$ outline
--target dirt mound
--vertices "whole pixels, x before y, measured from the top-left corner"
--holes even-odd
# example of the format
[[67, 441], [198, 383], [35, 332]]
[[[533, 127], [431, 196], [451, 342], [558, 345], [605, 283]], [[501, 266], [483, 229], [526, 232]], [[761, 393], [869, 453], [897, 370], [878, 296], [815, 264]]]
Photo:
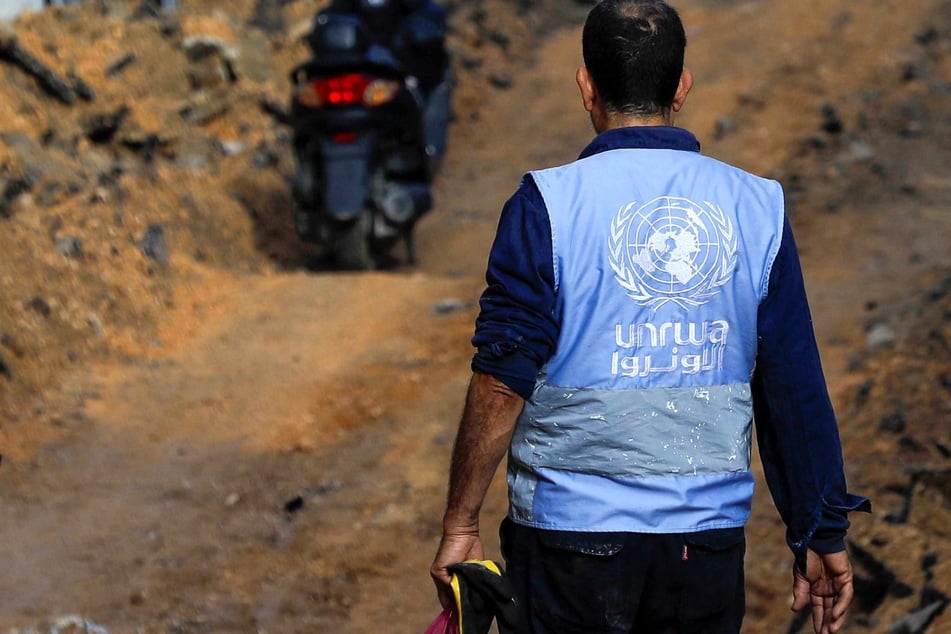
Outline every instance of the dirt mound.
[[[180, 300], [194, 278], [220, 270], [238, 276], [301, 267], [309, 250], [293, 234], [292, 201], [286, 179], [294, 170], [289, 130], [282, 122], [290, 89], [288, 70], [308, 56], [302, 39], [325, 0], [286, 2], [248, 0], [189, 3], [178, 13], [163, 13], [131, 0], [87, 2], [24, 15], [6, 27], [0, 44], [0, 120], [0, 298], [0, 443], [9, 457], [24, 456], [56, 431], [46, 390], [61, 372], [105, 356], [133, 357], [163, 345], [157, 329], [163, 315]], [[511, 67], [525, 61], [541, 29], [576, 13], [568, 2], [546, 12], [495, 0], [450, 4], [452, 32], [450, 42], [460, 80], [454, 110], [462, 121], [475, 116], [488, 95], [511, 84]]]

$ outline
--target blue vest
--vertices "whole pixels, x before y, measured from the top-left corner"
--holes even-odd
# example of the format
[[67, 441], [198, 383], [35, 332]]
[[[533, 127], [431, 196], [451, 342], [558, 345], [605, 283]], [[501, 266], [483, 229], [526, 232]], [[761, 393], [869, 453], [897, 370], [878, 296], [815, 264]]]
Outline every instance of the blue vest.
[[517, 422], [509, 459], [510, 517], [519, 523], [556, 530], [670, 533], [742, 526], [748, 518], [753, 486], [750, 464], [752, 405], [750, 382], [757, 349], [757, 309], [767, 290], [770, 268], [780, 246], [785, 206], [780, 185], [694, 152], [662, 149], [613, 149], [556, 168], [531, 172], [550, 216], [560, 335], [555, 353], [538, 376], [536, 387]]

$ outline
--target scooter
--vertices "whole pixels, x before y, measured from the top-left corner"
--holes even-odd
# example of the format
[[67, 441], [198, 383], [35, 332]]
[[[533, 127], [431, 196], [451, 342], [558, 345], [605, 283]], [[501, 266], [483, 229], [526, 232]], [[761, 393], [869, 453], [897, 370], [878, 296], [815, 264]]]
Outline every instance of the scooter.
[[292, 89], [291, 116], [297, 169], [291, 186], [297, 205], [295, 212], [296, 231], [302, 240], [316, 244], [315, 254], [340, 268], [362, 270], [379, 268], [391, 261], [394, 244], [404, 241], [408, 263], [416, 261], [412, 233], [416, 221], [433, 206], [429, 186], [443, 149], [427, 142], [427, 130], [441, 125], [443, 142], [448, 118], [448, 95], [444, 96], [446, 116], [432, 115], [416, 82], [389, 50], [370, 41], [359, 18], [348, 14], [320, 15], [309, 41], [315, 56], [291, 70]]

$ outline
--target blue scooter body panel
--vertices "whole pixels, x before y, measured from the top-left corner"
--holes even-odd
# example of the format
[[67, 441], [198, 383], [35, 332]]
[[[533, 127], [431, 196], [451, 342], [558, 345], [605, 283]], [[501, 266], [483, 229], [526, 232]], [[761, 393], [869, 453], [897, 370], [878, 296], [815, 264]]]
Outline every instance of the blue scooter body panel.
[[324, 208], [328, 216], [340, 221], [354, 220], [362, 212], [369, 200], [372, 157], [375, 140], [373, 134], [360, 134], [351, 142], [342, 143], [327, 139], [323, 140], [321, 149], [322, 155]]

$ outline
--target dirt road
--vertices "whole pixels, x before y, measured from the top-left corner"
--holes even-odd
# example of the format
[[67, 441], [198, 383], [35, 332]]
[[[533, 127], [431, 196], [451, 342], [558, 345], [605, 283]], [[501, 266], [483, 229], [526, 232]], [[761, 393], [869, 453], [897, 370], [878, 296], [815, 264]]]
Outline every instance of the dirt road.
[[[189, 263], [150, 354], [101, 364], [68, 374], [56, 391], [74, 399], [61, 439], [43, 446], [31, 458], [4, 465], [0, 530], [0, 629], [39, 627], [58, 615], [77, 614], [112, 632], [420, 632], [438, 610], [426, 570], [437, 544], [447, 458], [468, 377], [469, 341], [486, 256], [501, 204], [527, 169], [570, 161], [591, 136], [571, 78], [580, 58], [578, 28], [548, 37], [533, 66], [513, 70], [514, 86], [487, 99], [485, 107], [452, 130], [451, 151], [436, 191], [436, 208], [418, 229], [419, 266], [385, 273], [355, 274], [284, 272], [236, 275]], [[759, 3], [682, 2], [691, 40], [688, 61], [699, 81], [680, 123], [696, 131], [711, 153], [763, 173], [777, 173], [798, 143], [819, 127], [827, 85], [804, 97], [803, 88], [848, 61], [859, 63], [880, 34], [875, 16], [852, 11], [848, 54], [828, 55], [828, 41], [840, 35], [822, 2], [802, 2], [776, 16]], [[937, 168], [911, 176], [924, 196], [919, 204], [904, 206], [899, 236], [886, 199], [877, 206], [840, 204], [835, 213], [795, 217], [826, 370], [838, 404], [857, 380], [849, 375], [850, 357], [866, 340], [861, 318], [871, 298], [883, 302], [921, 285], [930, 271], [949, 267], [946, 173]], [[777, 632], [786, 629], [789, 560], [776, 514], [760, 486], [749, 549], [749, 632]], [[505, 503], [499, 481], [485, 510], [485, 531], [490, 543]], [[923, 26], [909, 9], [888, 26], [906, 36]], [[843, 76], [835, 89], [847, 95], [877, 73], [870, 69], [859, 77]], [[781, 27], [783, 21], [801, 25], [794, 35]]]

